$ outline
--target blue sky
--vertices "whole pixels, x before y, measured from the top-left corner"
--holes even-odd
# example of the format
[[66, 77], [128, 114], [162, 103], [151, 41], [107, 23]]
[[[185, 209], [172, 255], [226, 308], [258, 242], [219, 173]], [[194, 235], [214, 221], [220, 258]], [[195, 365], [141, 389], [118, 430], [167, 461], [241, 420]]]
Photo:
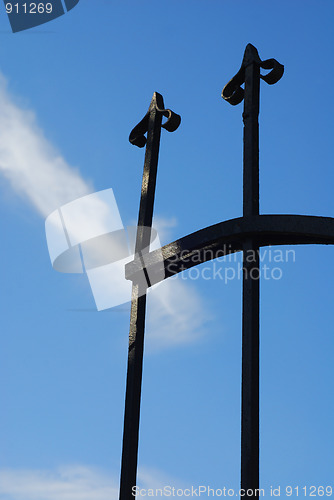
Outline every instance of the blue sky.
[[[71, 12], [45, 25], [13, 35], [2, 4], [0, 8], [0, 206], [2, 224], [1, 267], [0, 392], [0, 498], [4, 500], [104, 500], [117, 498], [121, 451], [129, 319], [129, 304], [97, 313], [86, 276], [55, 273], [50, 263], [44, 232], [44, 217], [70, 197], [77, 198], [83, 185], [92, 192], [112, 187], [125, 226], [133, 224], [137, 217], [144, 152], [128, 144], [129, 131], [144, 116], [154, 91], [164, 94], [165, 104], [183, 117], [181, 127], [171, 135], [163, 130], [155, 206], [163, 244], [196, 230], [242, 214], [242, 106], [231, 107], [220, 98], [222, 88], [240, 67], [244, 49], [249, 42], [256, 46], [262, 59], [275, 58], [285, 66], [285, 75], [276, 86], [261, 85], [260, 140], [260, 212], [333, 216], [333, 155], [332, 151], [334, 11], [332, 2], [245, 1], [117, 2], [110, 0], [82, 0]], [[169, 484], [182, 487], [201, 484], [239, 489], [240, 460], [241, 281], [195, 279], [185, 274], [176, 281], [166, 282], [149, 299], [143, 382], [139, 459], [139, 483], [146, 488]], [[333, 483], [333, 278], [333, 247], [301, 246], [295, 249], [295, 261], [282, 263], [282, 279], [261, 281], [261, 485], [269, 496], [269, 486], [327, 486]], [[73, 191], [68, 190], [67, 179], [73, 179]]]

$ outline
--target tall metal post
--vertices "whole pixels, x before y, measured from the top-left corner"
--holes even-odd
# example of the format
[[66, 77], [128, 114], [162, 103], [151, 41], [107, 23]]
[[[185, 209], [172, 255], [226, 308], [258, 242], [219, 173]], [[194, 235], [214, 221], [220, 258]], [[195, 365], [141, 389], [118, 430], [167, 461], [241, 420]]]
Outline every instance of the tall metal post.
[[[259, 248], [251, 237], [243, 243], [243, 287], [242, 348], [242, 382], [241, 457], [241, 488], [245, 491], [249, 490], [256, 491], [259, 487], [259, 279]], [[259, 58], [256, 50], [253, 46], [248, 45], [245, 52], [243, 64], [245, 68], [244, 106], [243, 118], [244, 126], [243, 192], [243, 217], [249, 217], [259, 215], [259, 127], [258, 123], [259, 107], [260, 73]], [[257, 494], [252, 498], [258, 498]]]
[[[259, 479], [259, 304], [260, 282], [259, 255], [259, 245], [256, 239], [246, 236], [243, 241], [243, 281], [242, 354], [242, 390], [241, 413], [241, 488], [246, 497], [258, 499]], [[244, 99], [243, 121], [244, 125], [243, 150], [243, 218], [250, 221], [259, 216], [259, 126], [258, 122], [260, 89], [260, 78], [271, 84], [276, 83], [282, 76], [284, 69], [275, 59], [261, 61], [256, 48], [249, 43], [245, 50], [243, 61], [239, 71], [223, 89], [222, 97], [233, 105], [239, 104]], [[264, 77], [260, 74], [260, 67], [273, 70]], [[244, 90], [240, 87], [244, 82]]]
[[[150, 284], [146, 273], [147, 283], [133, 281], [131, 306], [126, 390], [122, 457], [120, 487], [120, 500], [129, 500], [133, 498], [132, 489], [136, 484], [139, 429], [141, 391], [146, 305], [146, 294], [147, 288]], [[171, 111], [164, 109], [163, 97], [155, 91], [148, 112], [144, 118], [132, 131], [129, 138], [131, 143], [140, 147], [146, 146], [144, 166], [135, 250], [135, 254], [140, 256], [149, 252], [155, 193], [161, 130], [161, 126], [171, 132], [177, 129], [180, 123], [180, 117]], [[167, 115], [168, 121], [162, 126], [162, 117]], [[147, 140], [144, 135], [147, 131]]]

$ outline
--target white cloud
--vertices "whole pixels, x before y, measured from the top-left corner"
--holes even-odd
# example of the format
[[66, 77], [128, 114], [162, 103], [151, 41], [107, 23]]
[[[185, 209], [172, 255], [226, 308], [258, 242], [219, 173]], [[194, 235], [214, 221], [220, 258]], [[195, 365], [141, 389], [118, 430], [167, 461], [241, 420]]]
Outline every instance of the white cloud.
[[85, 466], [70, 466], [60, 468], [54, 471], [40, 470], [4, 469], [0, 470], [0, 497], [4, 500], [96, 500], [116, 500], [118, 497], [118, 481], [94, 468]]
[[21, 109], [14, 101], [7, 90], [5, 78], [0, 74], [0, 172], [10, 183], [13, 190], [30, 201], [41, 215], [45, 216], [65, 203], [92, 192], [92, 187], [80, 175], [78, 170], [70, 166], [56, 149], [50, 144], [37, 124], [35, 116], [32, 111]]
[[[40, 215], [45, 217], [66, 203], [86, 195], [94, 190], [86, 180], [82, 178], [78, 170], [70, 166], [61, 155], [45, 137], [38, 125], [35, 115], [32, 111], [20, 108], [9, 94], [4, 77], [0, 75], [0, 174], [7, 179], [13, 190], [30, 202]], [[167, 280], [150, 293], [148, 317], [148, 345], [151, 350], [191, 343], [205, 333], [205, 323], [209, 315], [198, 292], [190, 285], [173, 280]], [[176, 218], [155, 217], [154, 224], [162, 241], [170, 240], [171, 229], [176, 226]]]
[[137, 478], [137, 483], [140, 488], [149, 489], [153, 489], [164, 488], [165, 486], [169, 486], [177, 488], [185, 488], [190, 486], [182, 480], [170, 476], [158, 469], [150, 467], [145, 467], [141, 466], [138, 471]]
[[169, 279], [160, 284], [148, 294], [147, 329], [147, 345], [148, 351], [156, 351], [170, 347], [175, 347], [196, 342], [200, 338], [204, 336], [206, 332], [206, 324], [211, 318], [208, 305], [193, 285], [187, 284], [177, 279], [173, 279]]
[[[0, 499], [5, 500], [118, 500], [119, 490], [119, 479], [94, 467], [78, 465], [62, 467], [55, 470], [0, 469]], [[145, 467], [138, 470], [138, 484], [140, 488], [151, 489], [161, 488], [165, 486], [184, 487], [184, 483], [170, 477], [158, 470]]]
[[[193, 284], [185, 283], [176, 278], [170, 278], [152, 289], [148, 295], [148, 300], [146, 345], [148, 352], [154, 352], [171, 347], [176, 347], [196, 342], [207, 333], [206, 323], [212, 319], [212, 314], [209, 306]], [[174, 217], [169, 218], [158, 216], [154, 216], [153, 225], [157, 231], [161, 242], [165, 243], [171, 240], [172, 233], [172, 229], [177, 226], [177, 219]]]
[[172, 217], [168, 218], [154, 215], [153, 222], [152, 226], [157, 230], [159, 237], [160, 240], [162, 244], [163, 245], [169, 242], [170, 240], [172, 231], [171, 230], [177, 226], [177, 221], [176, 217]]

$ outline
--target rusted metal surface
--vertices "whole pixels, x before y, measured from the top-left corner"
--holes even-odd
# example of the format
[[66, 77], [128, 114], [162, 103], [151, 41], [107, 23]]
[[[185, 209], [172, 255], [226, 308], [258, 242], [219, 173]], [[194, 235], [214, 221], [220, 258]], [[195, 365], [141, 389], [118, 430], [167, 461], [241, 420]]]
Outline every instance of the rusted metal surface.
[[[122, 458], [120, 488], [120, 500], [128, 500], [133, 498], [132, 489], [136, 484], [138, 445], [142, 372], [144, 341], [146, 302], [146, 286], [141, 282], [132, 284], [132, 293], [129, 338], [128, 361], [124, 421]], [[129, 138], [130, 142], [139, 147], [146, 147], [139, 213], [136, 239], [135, 252], [139, 257], [149, 251], [154, 202], [157, 171], [161, 131], [162, 127], [171, 132], [177, 129], [181, 120], [180, 116], [169, 110], [164, 109], [163, 97], [155, 91], [148, 111], [144, 118], [131, 132]], [[167, 117], [166, 123], [162, 124], [163, 116]]]

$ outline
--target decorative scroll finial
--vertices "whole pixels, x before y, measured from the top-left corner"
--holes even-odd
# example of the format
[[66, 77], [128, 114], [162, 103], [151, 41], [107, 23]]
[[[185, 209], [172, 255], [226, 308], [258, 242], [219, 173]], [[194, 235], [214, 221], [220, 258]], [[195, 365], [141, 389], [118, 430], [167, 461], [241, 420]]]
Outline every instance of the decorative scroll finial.
[[284, 72], [284, 66], [274, 59], [268, 59], [264, 61], [261, 61], [257, 49], [252, 44], [248, 44], [246, 47], [241, 67], [237, 74], [226, 84], [222, 92], [222, 98], [232, 105], [237, 105], [244, 99], [244, 90], [241, 86], [245, 81], [245, 68], [253, 63], [258, 64], [262, 68], [271, 71], [265, 75], [260, 75], [260, 78], [270, 85], [274, 84], [280, 80]]
[[160, 113], [167, 118], [167, 121], [160, 126], [170, 132], [175, 131], [179, 126], [181, 122], [181, 116], [168, 109], [164, 109], [164, 103], [162, 95], [157, 92], [154, 92], [149, 109], [144, 117], [133, 129], [130, 134], [129, 139], [130, 143], [137, 146], [141, 148], [145, 146], [147, 141], [145, 135], [148, 130], [148, 126], [150, 114], [153, 109]]

